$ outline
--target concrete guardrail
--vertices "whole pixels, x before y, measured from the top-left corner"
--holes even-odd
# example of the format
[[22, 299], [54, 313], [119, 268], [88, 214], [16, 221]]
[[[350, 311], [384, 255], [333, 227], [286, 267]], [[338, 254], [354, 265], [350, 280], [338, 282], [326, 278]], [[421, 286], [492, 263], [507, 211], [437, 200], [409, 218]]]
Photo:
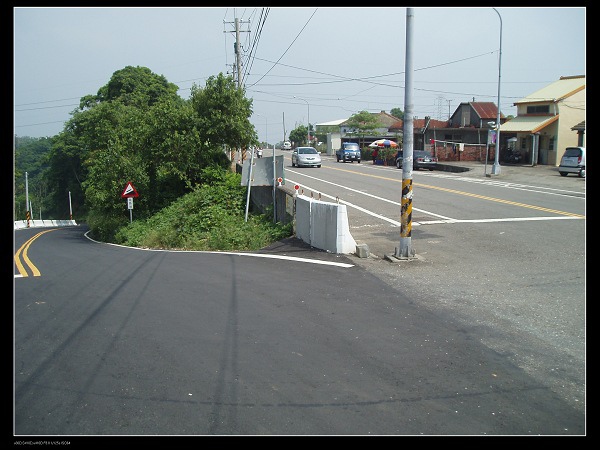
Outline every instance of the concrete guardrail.
[[39, 227], [65, 226], [77, 226], [76, 220], [29, 220], [29, 227], [27, 220], [14, 221], [14, 229], [32, 228]]

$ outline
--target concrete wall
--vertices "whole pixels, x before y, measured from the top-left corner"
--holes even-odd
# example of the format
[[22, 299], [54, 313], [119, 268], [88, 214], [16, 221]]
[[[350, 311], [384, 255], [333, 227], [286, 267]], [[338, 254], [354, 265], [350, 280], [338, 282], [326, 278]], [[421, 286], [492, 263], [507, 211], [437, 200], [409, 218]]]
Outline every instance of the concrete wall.
[[356, 249], [356, 242], [350, 233], [349, 229], [347, 211], [346, 205], [335, 203], [326, 202], [302, 195], [298, 195], [295, 200], [295, 212], [296, 236], [300, 239], [314, 247], [334, 253], [355, 253]]
[[[29, 228], [38, 227], [68, 226], [77, 226], [76, 220], [29, 220]], [[14, 229], [28, 228], [27, 220], [14, 221]]]
[[[347, 211], [346, 205], [326, 202], [302, 195], [298, 195], [292, 187], [282, 185], [276, 187], [276, 221], [284, 224], [293, 222], [295, 236], [314, 247], [334, 253], [355, 253], [357, 245], [349, 230]], [[273, 204], [273, 198], [272, 187], [265, 187], [260, 186], [251, 188], [251, 205], [261, 211]]]
[[[276, 221], [285, 224], [293, 222], [295, 236], [314, 247], [334, 253], [356, 253], [357, 245], [349, 230], [347, 211], [346, 205], [321, 201], [302, 195], [298, 195], [292, 186], [283, 184], [275, 188]], [[250, 192], [250, 200], [252, 207], [262, 212], [273, 205], [273, 186], [252, 186]], [[238, 163], [236, 167], [237, 173], [242, 173], [242, 166]]]

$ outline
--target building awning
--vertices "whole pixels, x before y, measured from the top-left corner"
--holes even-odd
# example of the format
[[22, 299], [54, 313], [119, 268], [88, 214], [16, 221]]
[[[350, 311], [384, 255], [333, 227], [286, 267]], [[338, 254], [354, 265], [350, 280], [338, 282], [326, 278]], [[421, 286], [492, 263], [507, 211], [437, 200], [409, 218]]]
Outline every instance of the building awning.
[[533, 116], [518, 116], [509, 121], [508, 121], [501, 125], [500, 132], [510, 132], [515, 133], [520, 132], [535, 133], [558, 120], [559, 116], [556, 115], [551, 117], [543, 116], [545, 117]]

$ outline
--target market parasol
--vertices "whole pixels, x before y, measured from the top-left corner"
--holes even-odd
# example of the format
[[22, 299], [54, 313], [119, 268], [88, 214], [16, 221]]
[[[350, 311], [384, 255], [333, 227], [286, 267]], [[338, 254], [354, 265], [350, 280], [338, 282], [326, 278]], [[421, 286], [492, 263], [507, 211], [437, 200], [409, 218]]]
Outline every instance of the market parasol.
[[388, 147], [395, 148], [399, 146], [396, 142], [391, 140], [385, 139], [379, 139], [369, 144], [369, 147], [378, 148]]

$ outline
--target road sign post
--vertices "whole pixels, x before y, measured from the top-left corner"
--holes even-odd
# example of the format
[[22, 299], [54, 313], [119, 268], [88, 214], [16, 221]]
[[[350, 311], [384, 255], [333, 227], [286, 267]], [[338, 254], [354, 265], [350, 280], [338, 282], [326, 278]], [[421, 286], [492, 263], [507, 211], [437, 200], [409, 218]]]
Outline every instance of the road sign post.
[[130, 215], [130, 224], [132, 221], [133, 199], [135, 197], [139, 197], [139, 195], [137, 191], [131, 182], [128, 182], [125, 187], [121, 195], [122, 198], [126, 198], [127, 200], [127, 207], [129, 211]]

